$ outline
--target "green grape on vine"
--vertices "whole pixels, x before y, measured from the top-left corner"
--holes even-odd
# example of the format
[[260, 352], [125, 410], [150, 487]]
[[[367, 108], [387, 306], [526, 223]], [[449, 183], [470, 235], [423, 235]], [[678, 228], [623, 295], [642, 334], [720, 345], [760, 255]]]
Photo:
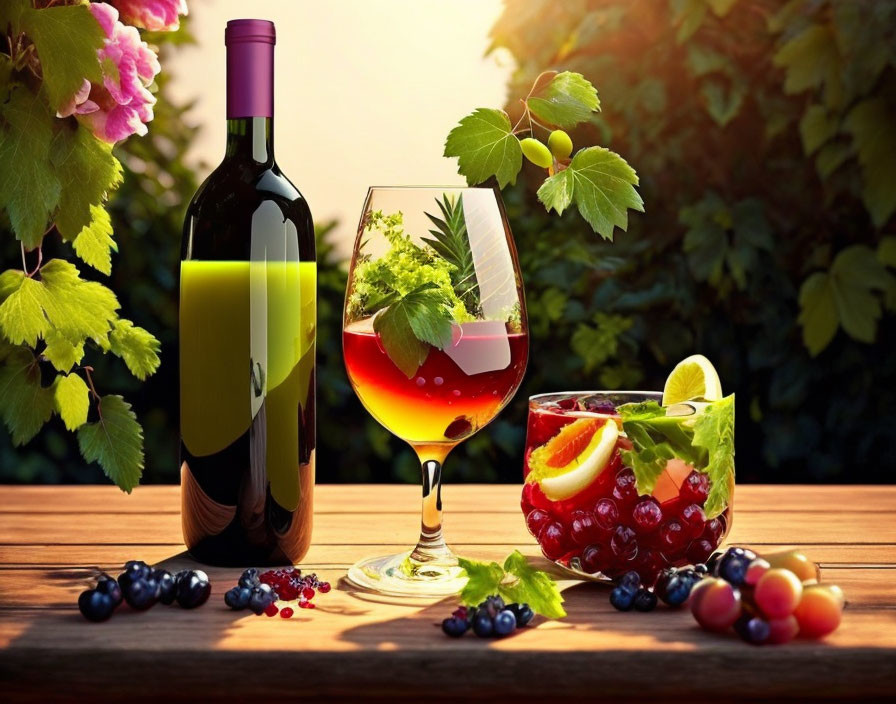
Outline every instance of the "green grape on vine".
[[573, 143], [567, 132], [558, 129], [551, 132], [548, 139], [548, 147], [555, 158], [559, 160], [564, 160], [569, 158], [573, 149]]
[[535, 165], [546, 169], [551, 167], [553, 163], [553, 158], [551, 153], [547, 147], [537, 139], [529, 137], [520, 140], [520, 144], [523, 154], [529, 161]]

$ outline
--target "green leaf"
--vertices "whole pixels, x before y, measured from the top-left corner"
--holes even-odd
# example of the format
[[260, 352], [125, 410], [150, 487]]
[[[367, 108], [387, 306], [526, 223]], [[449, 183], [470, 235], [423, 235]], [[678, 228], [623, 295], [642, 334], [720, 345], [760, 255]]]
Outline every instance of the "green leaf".
[[476, 606], [489, 596], [500, 595], [506, 602], [526, 603], [537, 613], [549, 618], [561, 618], [567, 615], [562, 606], [563, 598], [555, 582], [547, 573], [534, 569], [519, 551], [515, 551], [506, 558], [503, 566], [495, 562], [484, 562], [458, 557], [458, 564], [465, 572], [468, 579], [460, 594], [461, 602], [468, 606]]
[[13, 444], [17, 446], [25, 444], [35, 436], [52, 415], [54, 408], [54, 397], [51, 389], [42, 387], [39, 365], [29, 350], [18, 347], [8, 354], [0, 371], [0, 413], [11, 435]]
[[746, 87], [742, 81], [736, 80], [726, 83], [713, 79], [702, 82], [701, 92], [704, 97], [707, 111], [712, 119], [718, 124], [723, 127], [737, 116], [743, 104], [746, 93]]
[[130, 406], [121, 396], [108, 395], [101, 398], [99, 405], [100, 419], [96, 422], [82, 425], [77, 432], [80, 451], [85, 460], [89, 462], [98, 462], [107, 476], [124, 491], [128, 493], [138, 484], [144, 465], [143, 436], [142, 430]]
[[597, 233], [612, 241], [614, 226], [626, 231], [628, 222], [628, 208], [643, 212], [643, 201], [634, 187], [638, 184], [637, 174], [621, 156], [603, 147], [589, 147], [577, 151], [568, 168], [547, 179], [538, 190], [538, 197], [549, 212], [553, 208], [560, 214], [571, 202], [575, 203], [580, 213]]
[[671, 0], [671, 5], [673, 12], [673, 24], [678, 26], [676, 37], [677, 42], [681, 44], [690, 38], [700, 27], [706, 15], [707, 8], [707, 4], [705, 0]]
[[160, 347], [159, 341], [148, 331], [135, 325], [130, 321], [125, 319], [118, 319], [113, 322], [113, 327], [109, 337], [110, 348], [112, 352], [123, 359], [131, 373], [140, 380], [144, 380], [158, 369], [160, 361], [158, 354]]
[[[109, 192], [115, 189], [122, 181], [122, 166], [112, 153], [112, 146], [94, 137], [87, 128], [75, 122], [73, 126], [63, 123], [54, 138], [51, 147], [51, 160], [56, 169], [62, 188], [55, 224], [64, 239], [71, 240], [77, 237], [83, 228], [93, 225], [97, 217], [95, 209], [103, 202]], [[107, 225], [107, 229], [111, 235], [111, 226]]]
[[883, 98], [873, 98], [861, 102], [850, 111], [845, 120], [845, 127], [851, 134], [858, 153], [859, 162], [862, 166], [863, 186], [863, 200], [876, 227], [884, 227], [896, 210], [896, 131], [893, 126], [893, 113]]
[[78, 233], [73, 242], [73, 248], [78, 257], [90, 266], [107, 275], [111, 274], [111, 252], [118, 249], [116, 242], [112, 238], [112, 228], [109, 215], [104, 207], [97, 205], [91, 205], [89, 210], [92, 216], [92, 221]]
[[784, 89], [787, 94], [795, 94], [819, 88], [824, 90], [825, 102], [828, 107], [838, 107], [842, 104], [844, 92], [841, 71], [842, 60], [832, 31], [829, 25], [812, 24], [784, 44], [775, 55], [773, 60], [775, 65], [785, 68], [786, 74]]
[[512, 133], [512, 128], [507, 114], [500, 110], [480, 108], [462, 119], [459, 123], [449, 134], [445, 144], [444, 157], [458, 157], [459, 173], [465, 176], [469, 185], [475, 185], [483, 182], [492, 176], [496, 177], [501, 188], [510, 183], [514, 183], [522, 165], [522, 152], [519, 141]]
[[553, 619], [562, 618], [567, 615], [562, 606], [564, 600], [554, 580], [546, 573], [533, 568], [519, 550], [516, 550], [506, 558], [503, 568], [507, 574], [516, 577], [517, 581], [512, 580], [508, 583], [502, 584], [501, 594], [507, 603], [527, 603], [534, 612]]
[[896, 268], [896, 236], [887, 236], [882, 238], [878, 246], [877, 252], [877, 256], [880, 262], [887, 266]]
[[442, 349], [450, 343], [452, 335], [452, 316], [445, 297], [439, 292], [434, 284], [423, 284], [400, 298], [378, 314], [374, 319], [373, 328], [379, 335], [388, 356], [407, 377], [411, 378], [428, 355], [430, 345]]
[[102, 82], [102, 74], [96, 52], [103, 46], [105, 35], [102, 28], [84, 4], [25, 10], [20, 16], [20, 27], [32, 40], [36, 46], [41, 65], [44, 82], [52, 107], [57, 111], [80, 89], [85, 78], [98, 83]]
[[815, 161], [817, 171], [822, 178], [826, 179], [853, 155], [854, 151], [850, 144], [840, 141], [835, 141], [824, 145], [819, 151]]
[[40, 269], [42, 284], [40, 300], [49, 321], [59, 332], [73, 343], [78, 343], [89, 337], [101, 345], [106, 345], [111, 323], [115, 318], [119, 304], [113, 292], [101, 284], [81, 279], [77, 267], [63, 259], [52, 259]]
[[453, 267], [451, 274], [452, 284], [457, 295], [471, 315], [476, 316], [479, 312], [479, 288], [470, 244], [467, 232], [462, 196], [455, 198], [443, 194], [442, 200], [435, 199], [444, 219], [440, 218], [429, 213], [424, 213], [437, 228], [429, 231], [433, 238], [420, 238], [432, 248]]
[[687, 53], [688, 63], [692, 73], [695, 77], [699, 77], [713, 73], [727, 73], [729, 69], [729, 63], [728, 59], [725, 55], [710, 48], [696, 43], [690, 43], [687, 47]]
[[833, 291], [830, 285], [830, 279], [827, 273], [817, 272], [809, 276], [803, 283], [800, 289], [799, 298], [800, 313], [797, 320], [802, 327], [802, 340], [812, 356], [816, 356], [830, 343], [837, 331], [839, 322]]
[[813, 357], [828, 345], [839, 327], [856, 340], [870, 344], [876, 339], [877, 323], [882, 314], [879, 292], [891, 297], [896, 289], [896, 278], [886, 269], [873, 250], [863, 245], [851, 245], [837, 254], [828, 272], [816, 272], [809, 276], [801, 287], [799, 298], [800, 310], [799, 321], [803, 328], [803, 340]]
[[67, 338], [54, 328], [50, 328], [44, 336], [46, 346], [42, 354], [58, 371], [67, 372], [76, 364], [80, 363], [84, 355], [84, 342], [74, 343]]
[[800, 120], [799, 128], [805, 154], [809, 156], [837, 134], [839, 126], [836, 116], [829, 113], [823, 106], [814, 104], [807, 109]]
[[593, 112], [599, 111], [600, 105], [597, 92], [593, 85], [579, 73], [565, 71], [555, 75], [550, 81], [539, 87], [527, 100], [529, 110], [540, 120], [550, 125], [562, 128], [570, 128], [590, 119]]
[[6, 338], [14, 344], [24, 343], [32, 347], [36, 345], [38, 339], [44, 336], [49, 327], [41, 303], [41, 284], [33, 279], [25, 276], [23, 271], [9, 270], [2, 274], [3, 288], [8, 294], [0, 307], [0, 329]]
[[85, 381], [78, 374], [74, 373], [58, 377], [55, 386], [55, 406], [67, 429], [73, 431], [87, 422], [89, 406], [89, 391]]
[[711, 481], [710, 491], [704, 506], [707, 518], [714, 518], [721, 514], [730, 503], [734, 477], [734, 435], [735, 413], [734, 394], [709, 404], [698, 417], [694, 425], [693, 445], [706, 449], [708, 456], [708, 463], [705, 470]]
[[504, 569], [496, 562], [484, 562], [458, 557], [458, 564], [465, 572], [468, 579], [460, 594], [461, 601], [467, 606], [476, 606], [489, 596], [495, 595], [504, 576]]
[[12, 91], [8, 102], [0, 104], [0, 161], [4, 166], [0, 171], [0, 209], [6, 209], [16, 237], [30, 249], [36, 248], [42, 241], [49, 220], [60, 198], [60, 181], [49, 160], [49, 148], [52, 138], [53, 114], [39, 95], [32, 93], [24, 86]]

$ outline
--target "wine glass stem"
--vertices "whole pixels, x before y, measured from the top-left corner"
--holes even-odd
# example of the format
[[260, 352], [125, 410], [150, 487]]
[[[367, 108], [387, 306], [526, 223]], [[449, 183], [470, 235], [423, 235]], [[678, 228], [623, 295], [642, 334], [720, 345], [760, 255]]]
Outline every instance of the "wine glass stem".
[[430, 562], [451, 557], [451, 552], [444, 540], [442, 533], [442, 513], [441, 490], [442, 464], [448, 452], [438, 453], [438, 459], [430, 455], [426, 460], [421, 456], [422, 481], [423, 489], [421, 527], [421, 534], [417, 545], [410, 556], [411, 560], [419, 562]]

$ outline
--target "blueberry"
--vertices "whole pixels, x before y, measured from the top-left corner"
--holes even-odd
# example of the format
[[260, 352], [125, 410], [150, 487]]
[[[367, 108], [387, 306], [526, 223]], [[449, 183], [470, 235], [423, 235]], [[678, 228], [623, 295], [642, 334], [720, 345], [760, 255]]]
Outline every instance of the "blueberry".
[[112, 599], [114, 607], [120, 605], [123, 599], [122, 591], [117, 581], [105, 573], [99, 577], [95, 590], [100, 593], [107, 595]]
[[716, 565], [716, 574], [727, 581], [734, 586], [739, 586], [743, 585], [750, 562], [756, 558], [756, 554], [751, 550], [737, 547], [732, 547], [725, 552]]
[[613, 589], [610, 595], [610, 602], [618, 611], [627, 611], [632, 608], [635, 595], [635, 591], [629, 588], [621, 586], [618, 586]]
[[506, 606], [506, 610], [508, 610], [515, 615], [516, 625], [520, 628], [526, 626], [531, 621], [534, 616], [533, 610], [526, 603], [520, 604], [514, 603]]
[[669, 580], [664, 589], [659, 595], [665, 603], [671, 606], [679, 606], [685, 603], [689, 597], [693, 584], [690, 580], [681, 578], [677, 576]]
[[79, 597], [78, 606], [80, 611], [84, 617], [91, 621], [98, 622], [104, 621], [110, 617], [116, 606], [112, 597], [108, 594], [100, 592], [94, 589], [84, 591]]
[[652, 592], [646, 589], [642, 588], [639, 589], [634, 598], [633, 603], [634, 609], [641, 612], [649, 612], [656, 608], [657, 602], [657, 596]]
[[489, 597], [481, 603], [479, 605], [478, 609], [487, 612], [490, 617], [493, 618], [501, 611], [505, 608], [505, 604], [503, 600], [500, 596], [495, 595]]
[[245, 604], [241, 606], [241, 587], [237, 586], [234, 586], [225, 593], [224, 598], [225, 604], [232, 609], [238, 610], [245, 608]]
[[122, 589], [124, 598], [130, 607], [136, 610], [145, 610], [153, 606], [157, 602], [158, 584], [155, 580], [142, 578], [130, 582], [127, 587]]
[[635, 571], [629, 571], [621, 577], [618, 583], [621, 586], [637, 589], [641, 583], [640, 575]]
[[155, 569], [152, 573], [152, 578], [157, 581], [159, 588], [158, 596], [159, 600], [162, 604], [169, 605], [173, 603], [176, 597], [176, 587], [173, 575], [169, 571], [161, 569]]
[[254, 568], [249, 568], [244, 571], [240, 577], [238, 583], [239, 587], [245, 587], [252, 588], [260, 585], [258, 569]]
[[152, 570], [145, 562], [136, 560], [130, 560], [124, 564], [124, 571], [131, 574], [133, 578], [144, 578], [149, 576]]
[[769, 638], [770, 632], [770, 626], [768, 622], [749, 613], [745, 613], [734, 623], [734, 629], [743, 640], [754, 645], [759, 645], [765, 642]]
[[472, 627], [475, 634], [479, 637], [487, 637], [491, 636], [494, 628], [494, 624], [492, 619], [486, 611], [479, 610], [474, 618]]
[[517, 623], [515, 614], [509, 610], [505, 609], [497, 614], [494, 619], [494, 632], [496, 635], [501, 637], [506, 636], [513, 632], [517, 627]]
[[184, 608], [195, 608], [204, 604], [207, 600], [211, 592], [211, 586], [208, 577], [205, 572], [196, 569], [181, 577], [176, 586], [176, 599], [179, 605]]
[[469, 627], [467, 620], [456, 617], [450, 617], [442, 620], [442, 629], [445, 634], [451, 637], [460, 637], [465, 634]]
[[269, 586], [267, 590], [261, 589], [269, 585], [262, 584], [252, 589], [248, 605], [251, 610], [257, 615], [262, 613], [270, 604], [274, 602], [273, 595]]

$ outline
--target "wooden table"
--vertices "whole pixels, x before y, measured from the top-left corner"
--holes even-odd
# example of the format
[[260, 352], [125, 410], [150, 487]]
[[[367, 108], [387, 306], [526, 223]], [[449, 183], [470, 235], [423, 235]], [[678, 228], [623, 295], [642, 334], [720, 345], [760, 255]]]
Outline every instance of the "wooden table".
[[[143, 614], [121, 608], [108, 623], [90, 624], [77, 613], [76, 598], [99, 568], [114, 573], [131, 557], [177, 569], [192, 566], [181, 541], [178, 487], [142, 487], [128, 497], [112, 487], [0, 487], [0, 698], [50, 702], [82, 698], [136, 701], [167, 699], [265, 701], [261, 696], [317, 696], [319, 701], [491, 699], [575, 700], [637, 698], [689, 700], [684, 695], [755, 699], [879, 699], [896, 693], [896, 487], [739, 487], [731, 541], [759, 549], [796, 544], [823, 564], [824, 578], [844, 587], [849, 603], [841, 629], [824, 641], [754, 649], [735, 638], [700, 632], [688, 612], [660, 608], [651, 614], [619, 613], [610, 608], [606, 586], [562, 581], [569, 617], [560, 621], [547, 621], [504, 640], [448, 639], [435, 626], [451, 609], [450, 602], [397, 604], [353, 594], [339, 581], [348, 565], [360, 557], [404, 548], [417, 531], [419, 489], [411, 486], [322, 486], [317, 487], [314, 544], [301, 567], [333, 582], [334, 590], [317, 598], [320, 607], [287, 620], [231, 611], [223, 605], [222, 593], [237, 580], [239, 569], [208, 568], [214, 590], [210, 603], [194, 611], [158, 606]], [[500, 559], [517, 546], [547, 569], [518, 512], [518, 486], [466, 486], [445, 487], [446, 534], [457, 551], [465, 556]]]

